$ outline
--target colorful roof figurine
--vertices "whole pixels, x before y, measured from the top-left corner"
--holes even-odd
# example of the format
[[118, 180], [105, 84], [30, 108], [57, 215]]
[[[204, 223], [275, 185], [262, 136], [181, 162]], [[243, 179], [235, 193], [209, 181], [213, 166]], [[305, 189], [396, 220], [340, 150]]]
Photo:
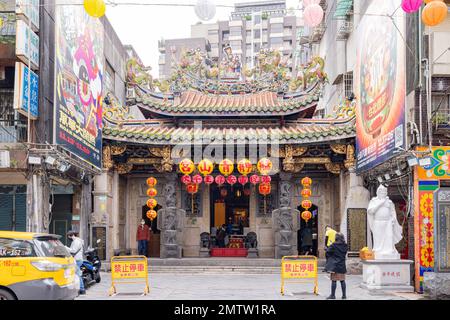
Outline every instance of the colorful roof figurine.
[[313, 58], [307, 65], [298, 69], [295, 77], [289, 71], [288, 61], [276, 50], [262, 50], [257, 56], [257, 64], [255, 68], [251, 69], [241, 66], [238, 56], [232, 54], [231, 48], [225, 47], [223, 60], [218, 63], [214, 63], [203, 53], [199, 50], [191, 50], [183, 52], [179, 61], [174, 67], [174, 71], [170, 79], [164, 80], [153, 80], [148, 73], [149, 69], [135, 60], [130, 60], [127, 65], [128, 84], [130, 88], [134, 89], [134, 97], [129, 97], [128, 104], [135, 105], [156, 117], [210, 117], [214, 116], [229, 117], [249, 117], [286, 116], [298, 114], [302, 117], [312, 118], [322, 90], [322, 85], [328, 79], [323, 70], [324, 62], [322, 58], [318, 57]]

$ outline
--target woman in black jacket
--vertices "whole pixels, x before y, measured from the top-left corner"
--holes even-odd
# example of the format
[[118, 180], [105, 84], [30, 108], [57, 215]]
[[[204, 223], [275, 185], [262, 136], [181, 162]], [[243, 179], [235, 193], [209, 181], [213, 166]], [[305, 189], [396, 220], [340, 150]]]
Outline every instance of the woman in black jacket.
[[346, 267], [346, 256], [348, 249], [345, 239], [342, 233], [337, 233], [336, 235], [335, 242], [329, 246], [326, 252], [326, 262], [325, 269], [327, 272], [331, 272], [331, 279], [332, 283], [331, 290], [331, 295], [326, 299], [336, 299], [335, 295], [337, 283], [339, 280], [341, 284], [342, 294], [342, 299], [346, 299], [346, 285], [345, 281]]

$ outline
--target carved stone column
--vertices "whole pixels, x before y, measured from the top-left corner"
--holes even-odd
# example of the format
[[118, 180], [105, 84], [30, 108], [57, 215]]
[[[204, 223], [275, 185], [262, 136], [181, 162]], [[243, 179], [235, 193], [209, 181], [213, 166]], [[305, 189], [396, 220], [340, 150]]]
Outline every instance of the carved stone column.
[[297, 254], [297, 232], [299, 228], [298, 219], [299, 211], [291, 207], [291, 196], [292, 184], [291, 182], [292, 174], [280, 173], [279, 192], [279, 208], [272, 211], [272, 216], [275, 244], [275, 258], [279, 259], [284, 256]]
[[163, 194], [165, 198], [165, 207], [158, 212], [157, 228], [161, 231], [160, 258], [181, 258], [182, 254], [183, 232], [184, 220], [186, 212], [177, 206], [176, 188], [177, 182], [177, 174], [167, 174], [166, 183], [163, 190]]

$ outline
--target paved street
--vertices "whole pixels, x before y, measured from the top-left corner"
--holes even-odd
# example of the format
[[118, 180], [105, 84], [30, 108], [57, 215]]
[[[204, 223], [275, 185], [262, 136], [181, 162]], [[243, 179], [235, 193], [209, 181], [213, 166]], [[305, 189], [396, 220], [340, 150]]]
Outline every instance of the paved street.
[[[154, 300], [324, 300], [330, 294], [330, 281], [325, 274], [319, 274], [319, 296], [314, 296], [313, 291], [313, 284], [300, 283], [286, 284], [284, 297], [280, 295], [280, 276], [275, 274], [182, 274], [159, 273], [149, 276], [150, 288], [150, 295], [142, 296], [144, 286], [140, 284], [123, 284], [117, 286], [117, 295], [109, 297], [108, 292], [111, 282], [111, 273], [102, 273], [102, 282], [89, 288], [86, 295], [76, 298], [80, 300], [107, 300], [111, 299]], [[421, 295], [410, 293], [371, 294], [366, 290], [359, 287], [362, 277], [358, 275], [347, 276], [347, 295], [349, 300], [413, 300], [422, 299]], [[340, 285], [338, 284], [337, 295], [339, 300], [341, 296]]]

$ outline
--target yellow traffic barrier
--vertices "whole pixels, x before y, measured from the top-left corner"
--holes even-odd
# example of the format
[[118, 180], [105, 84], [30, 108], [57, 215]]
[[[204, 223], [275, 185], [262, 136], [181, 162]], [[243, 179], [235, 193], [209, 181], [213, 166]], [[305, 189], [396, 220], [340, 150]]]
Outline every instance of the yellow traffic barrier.
[[117, 293], [116, 284], [133, 283], [144, 283], [145, 281], [144, 295], [146, 295], [150, 292], [148, 280], [148, 268], [147, 257], [143, 256], [116, 256], [111, 258], [111, 287], [109, 291], [110, 296]]
[[318, 262], [316, 256], [283, 256], [281, 264], [281, 294], [284, 295], [284, 289], [286, 279], [291, 283], [297, 283], [314, 282], [314, 294], [318, 296]]

